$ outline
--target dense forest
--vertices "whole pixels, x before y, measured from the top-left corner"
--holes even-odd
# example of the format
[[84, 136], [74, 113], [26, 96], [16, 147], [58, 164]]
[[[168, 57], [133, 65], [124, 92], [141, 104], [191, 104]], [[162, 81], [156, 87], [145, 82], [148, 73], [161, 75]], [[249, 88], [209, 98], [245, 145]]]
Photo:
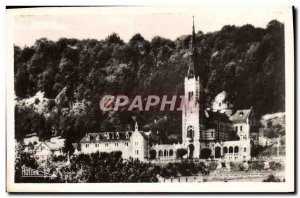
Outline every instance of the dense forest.
[[[29, 133], [36, 132], [43, 139], [49, 138], [53, 133], [67, 138], [67, 144], [79, 141], [86, 132], [109, 130], [123, 130], [131, 128], [134, 121], [138, 121], [141, 128], [145, 130], [159, 131], [162, 138], [168, 136], [181, 133], [181, 112], [131, 112], [123, 111], [111, 113], [100, 112], [99, 103], [102, 96], [109, 93], [132, 95], [141, 94], [171, 95], [176, 94], [183, 94], [183, 80], [191, 63], [191, 49], [190, 45], [191, 35], [180, 36], [174, 41], [157, 36], [150, 41], [145, 40], [141, 34], [134, 34], [127, 44], [115, 33], [102, 40], [89, 39], [82, 40], [62, 38], [57, 41], [51, 41], [45, 38], [38, 39], [33, 46], [20, 47], [14, 46], [15, 93], [16, 97], [15, 118], [16, 138], [20, 139]], [[274, 20], [269, 22], [265, 29], [247, 25], [239, 27], [226, 25], [219, 31], [204, 34], [200, 30], [196, 34], [196, 49], [197, 53], [195, 70], [203, 82], [205, 106], [209, 107], [214, 96], [224, 90], [230, 93], [235, 108], [249, 108], [253, 106], [257, 116], [285, 110], [284, 31], [284, 24]], [[25, 105], [24, 100], [35, 96], [38, 91], [44, 93], [44, 101], [36, 100], [30, 105]], [[82, 111], [74, 111], [74, 104], [81, 104]], [[36, 111], [36, 106], [42, 107], [42, 112]]]

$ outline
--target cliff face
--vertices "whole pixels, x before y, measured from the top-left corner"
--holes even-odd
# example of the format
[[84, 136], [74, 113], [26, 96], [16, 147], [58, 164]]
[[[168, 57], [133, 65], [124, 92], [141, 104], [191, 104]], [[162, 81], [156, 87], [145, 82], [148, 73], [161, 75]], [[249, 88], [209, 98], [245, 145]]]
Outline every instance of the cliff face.
[[[48, 111], [50, 115], [45, 121], [51, 130], [61, 131], [62, 135], [76, 134], [75, 139], [89, 131], [98, 131], [102, 129], [112, 130], [124, 128], [133, 123], [133, 116], [142, 125], [147, 125], [167, 133], [180, 134], [181, 117], [180, 113], [168, 112], [155, 113], [151, 112], [118, 112], [111, 114], [103, 114], [99, 109], [99, 102], [102, 96], [107, 93], [117, 93], [129, 95], [140, 94], [183, 94], [183, 80], [190, 62], [190, 44], [191, 36], [182, 36], [174, 41], [155, 36], [150, 42], [146, 40], [139, 34], [134, 35], [128, 43], [124, 43], [117, 34], [112, 34], [104, 40], [80, 40], [63, 38], [56, 42], [45, 39], [38, 39], [34, 46], [26, 47], [22, 49], [16, 46], [14, 55], [15, 83], [15, 92], [18, 99], [31, 97], [40, 91], [44, 93], [45, 98], [49, 99]], [[198, 32], [196, 36], [197, 53], [195, 71], [200, 77], [204, 84], [205, 106], [209, 106], [216, 94], [224, 90], [232, 94], [232, 103], [237, 108], [247, 108], [253, 106], [258, 116], [268, 113], [284, 111], [284, 88], [285, 84], [284, 73], [284, 25], [276, 21], [271, 21], [265, 29], [257, 28], [247, 25], [241, 27], [225, 26], [219, 31], [205, 34]], [[69, 111], [73, 104], [83, 101], [85, 107], [84, 115], [74, 115]], [[32, 112], [15, 109], [24, 116], [31, 117]], [[159, 124], [153, 124], [154, 119], [158, 120], [167, 115], [167, 119]], [[17, 112], [16, 116], [20, 116]]]

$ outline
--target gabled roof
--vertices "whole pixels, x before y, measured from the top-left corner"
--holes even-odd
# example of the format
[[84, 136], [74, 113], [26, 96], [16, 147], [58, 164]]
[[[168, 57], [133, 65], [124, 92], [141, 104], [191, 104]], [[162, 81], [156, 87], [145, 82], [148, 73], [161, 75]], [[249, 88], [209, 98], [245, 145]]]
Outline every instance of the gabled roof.
[[248, 109], [240, 110], [237, 110], [230, 118], [230, 120], [233, 122], [246, 122], [246, 121], [250, 114], [252, 110], [252, 108]]
[[60, 143], [48, 142], [44, 142], [50, 149], [52, 151], [57, 151], [63, 148], [64, 146], [64, 142]]
[[80, 142], [81, 143], [97, 143], [103, 141], [108, 141], [125, 140], [129, 140], [129, 139], [133, 132], [131, 131], [126, 131], [124, 132], [108, 132], [92, 133], [88, 133], [84, 136]]
[[64, 146], [64, 142], [58, 143], [56, 143], [47, 141], [45, 142], [39, 142], [41, 143], [37, 145], [34, 149], [35, 150], [39, 147], [40, 147], [41, 144], [43, 144], [47, 147], [52, 151], [57, 151], [63, 148]]

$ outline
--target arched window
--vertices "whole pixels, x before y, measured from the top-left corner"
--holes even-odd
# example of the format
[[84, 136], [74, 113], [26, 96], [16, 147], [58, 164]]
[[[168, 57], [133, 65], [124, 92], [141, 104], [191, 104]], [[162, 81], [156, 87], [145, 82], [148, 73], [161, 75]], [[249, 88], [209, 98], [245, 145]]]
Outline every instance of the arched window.
[[173, 150], [170, 150], [169, 152], [169, 156], [173, 156]]
[[163, 156], [163, 151], [161, 149], [159, 152], [159, 157]]
[[239, 152], [239, 148], [240, 147], [236, 146], [234, 148], [234, 153], [238, 153]]
[[229, 153], [233, 153], [233, 147], [231, 145], [229, 148]]
[[226, 147], [223, 148], [223, 153], [228, 153], [228, 148]]
[[220, 147], [216, 147], [215, 150], [215, 158], [220, 158], [221, 156], [221, 148]]
[[194, 137], [194, 127], [190, 125], [187, 127], [187, 137], [192, 138]]
[[248, 151], [247, 150], [245, 146], [244, 148], [244, 152]]
[[238, 132], [238, 126], [236, 126], [235, 129], [236, 132]]

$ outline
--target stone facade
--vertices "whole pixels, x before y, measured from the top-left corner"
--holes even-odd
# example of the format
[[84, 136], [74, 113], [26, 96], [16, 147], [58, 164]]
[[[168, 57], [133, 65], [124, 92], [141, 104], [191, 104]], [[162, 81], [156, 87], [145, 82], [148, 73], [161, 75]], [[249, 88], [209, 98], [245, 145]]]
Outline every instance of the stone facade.
[[81, 152], [87, 154], [98, 152], [107, 152], [122, 151], [122, 159], [129, 159], [130, 157], [142, 161], [146, 160], [148, 157], [148, 144], [149, 134], [143, 132], [138, 130], [138, 126], [136, 122], [135, 131], [117, 132], [113, 132], [93, 133], [89, 133], [85, 135], [80, 142]]

